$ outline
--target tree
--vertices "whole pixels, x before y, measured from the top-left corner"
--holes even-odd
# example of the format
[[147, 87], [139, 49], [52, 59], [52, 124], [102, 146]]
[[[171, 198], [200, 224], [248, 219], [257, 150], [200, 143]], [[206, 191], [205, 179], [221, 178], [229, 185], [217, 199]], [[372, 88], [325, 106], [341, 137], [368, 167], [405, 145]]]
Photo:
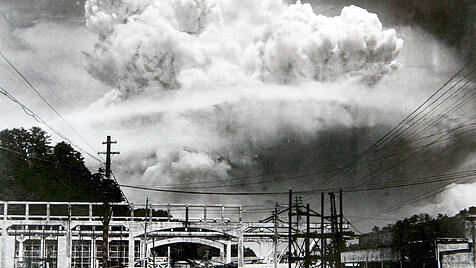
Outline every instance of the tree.
[[0, 130], [0, 186], [5, 186], [0, 191], [0, 199], [5, 200], [71, 201], [82, 201], [101, 202], [106, 200], [110, 202], [117, 202], [122, 201], [122, 192], [115, 181], [104, 178], [103, 174], [99, 171], [93, 175], [85, 165], [83, 156], [69, 144], [65, 142], [59, 142], [52, 148], [50, 136], [40, 128], [33, 127], [29, 129], [19, 128]]

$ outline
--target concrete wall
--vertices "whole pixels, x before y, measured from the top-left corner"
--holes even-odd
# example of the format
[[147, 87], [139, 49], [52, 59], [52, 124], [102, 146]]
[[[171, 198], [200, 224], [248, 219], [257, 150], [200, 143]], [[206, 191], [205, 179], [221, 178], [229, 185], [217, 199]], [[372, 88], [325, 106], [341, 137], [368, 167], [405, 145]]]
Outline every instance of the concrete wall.
[[470, 244], [466, 241], [455, 239], [441, 239], [437, 241], [437, 249], [436, 256], [438, 263], [438, 268], [447, 267], [457, 267], [455, 268], [469, 267], [473, 268], [473, 255], [471, 251]]
[[[244, 267], [247, 268], [274, 268], [274, 264], [245, 264]], [[277, 266], [279, 268], [287, 268], [288, 266], [288, 264], [286, 263], [278, 263]]]
[[399, 255], [400, 255], [398, 251], [394, 249], [389, 247], [384, 248], [370, 249], [366, 249], [354, 250], [341, 253], [341, 258], [343, 263], [357, 263], [362, 262], [360, 263], [369, 262], [395, 262], [399, 261]]
[[441, 268], [473, 268], [473, 255], [471, 251], [467, 252], [460, 252], [457, 251], [449, 253], [451, 252], [441, 254]]

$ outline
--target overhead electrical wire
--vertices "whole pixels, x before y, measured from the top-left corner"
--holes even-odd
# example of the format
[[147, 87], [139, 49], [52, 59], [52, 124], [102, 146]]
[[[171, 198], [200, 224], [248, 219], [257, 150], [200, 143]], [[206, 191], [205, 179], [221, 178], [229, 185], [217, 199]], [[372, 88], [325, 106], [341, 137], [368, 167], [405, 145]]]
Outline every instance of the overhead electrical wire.
[[[335, 169], [327, 170], [315, 172], [312, 172], [300, 175], [281, 178], [275, 178], [268, 180], [263, 180], [255, 182], [243, 183], [227, 185], [192, 187], [196, 189], [199, 188], [225, 188], [237, 186], [255, 185], [263, 183], [274, 182], [278, 181], [287, 180], [315, 175], [330, 172], [342, 170], [344, 168], [337, 168]], [[171, 184], [158, 186], [161, 187], [176, 187], [190, 185], [195, 185], [215, 183], [223, 183], [223, 181], [235, 180], [239, 179], [248, 178], [252, 178], [255, 176], [244, 176], [240, 177], [236, 177], [228, 178], [221, 180], [200, 181], [196, 182], [185, 183]], [[387, 156], [380, 159], [373, 159], [367, 162], [372, 162], [381, 160], [393, 156], [393, 155]], [[460, 73], [461, 73], [466, 66], [455, 75], [452, 79], [456, 77]], [[434, 136], [435, 135], [428, 135], [430, 136], [418, 138], [421, 139]], [[426, 147], [426, 146], [415, 148], [418, 150]], [[438, 90], [444, 89], [444, 85]], [[454, 94], [449, 96], [452, 97], [456, 95]], [[448, 84], [451, 80], [444, 84]], [[437, 98], [441, 99], [441, 95]], [[429, 103], [428, 99], [425, 103]], [[462, 80], [460, 78], [459, 84]], [[451, 87], [453, 88], [456, 86], [454, 85]], [[466, 78], [467, 76], [470, 74], [466, 74]], [[449, 91], [447, 91], [443, 94], [445, 94]], [[424, 105], [420, 105], [421, 108]], [[460, 127], [454, 128], [459, 129]], [[446, 140], [447, 138], [441, 139]], [[143, 185], [139, 187], [144, 187]], [[436, 94], [431, 95], [435, 96]], [[444, 100], [448, 100], [448, 98]]]
[[[55, 82], [63, 88], [65, 88], [60, 82], [55, 75], [39, 56], [36, 51], [27, 41], [21, 43], [25, 46], [36, 56], [36, 58], [41, 64], [44, 69], [45, 70], [49, 73]], [[2, 38], [8, 45], [14, 53], [18, 56], [20, 56], [20, 55], [10, 41], [8, 37], [5, 37], [1, 32], [0, 34], [0, 38]], [[57, 92], [50, 87], [47, 86], [47, 83], [40, 75], [39, 78], [47, 88], [51, 90], [56, 97], [62, 102], [65, 104], [63, 99], [59, 96]], [[16, 28], [15, 27], [6, 14], [1, 10], [0, 9], [0, 14], [5, 20], [12, 29]], [[29, 60], [31, 60], [30, 57]]]
[[[391, 142], [397, 139], [397, 137], [401, 136], [404, 132], [413, 127], [416, 124], [411, 124], [411, 125], [399, 132], [401, 133], [392, 137], [392, 136], [393, 135], [387, 136], [392, 138], [391, 141], [387, 141], [382, 145], [383, 149], [386, 149]], [[422, 117], [417, 120], [418, 121], [425, 117], [429, 115], [429, 112]], [[440, 97], [450, 91], [448, 91], [448, 90], [444, 92]], [[423, 111], [428, 108], [431, 106], [428, 106], [424, 108]], [[378, 152], [379, 150], [377, 149], [372, 150], [375, 152], [376, 151]], [[417, 115], [421, 114], [422, 111], [418, 112], [420, 113], [416, 113]], [[437, 107], [442, 105], [441, 103], [436, 106]], [[430, 105], [435, 103], [433, 100]], [[457, 83], [461, 82], [463, 80], [459, 80]], [[414, 117], [410, 119], [415, 119], [416, 117], [415, 115]], [[379, 154], [377, 154], [375, 157], [379, 156]], [[453, 86], [450, 88], [453, 88], [454, 84]], [[404, 125], [406, 124], [402, 124], [402, 126]], [[379, 151], [382, 152], [382, 150]], [[401, 127], [400, 130], [402, 129]], [[473, 71], [474, 73], [474, 70]]]
[[[186, 183], [178, 183], [163, 185], [158, 186], [161, 187], [175, 187], [195, 185], [209, 185], [205, 186], [192, 187], [196, 189], [199, 188], [225, 188], [238, 186], [242, 186], [255, 185], [279, 181], [289, 180], [311, 176], [321, 174], [340, 171], [349, 167], [342, 167], [333, 169], [317, 171], [318, 172], [312, 172], [301, 174], [297, 176], [293, 176], [274, 178], [266, 180], [262, 180], [253, 182], [242, 183], [226, 185], [214, 185], [212, 186], [207, 184], [221, 184], [226, 181], [240, 180], [247, 179], [255, 179], [256, 175], [225, 178], [221, 180], [198, 181]], [[368, 162], [378, 161], [392, 156], [386, 156], [380, 159], [373, 159]], [[466, 66], [453, 76], [456, 77], [460, 73], [461, 73]], [[270, 174], [261, 174], [264, 176], [270, 176]], [[272, 173], [275, 174], [283, 172], [283, 171]], [[443, 85], [440, 90], [444, 88]], [[450, 83], [448, 81], [446, 84]]]
[[69, 143], [83, 153], [102, 164], [104, 162], [103, 161], [78, 145], [77, 145], [64, 135], [50, 125], [44, 120], [36, 113], [27, 106], [20, 101], [10, 93], [4, 88], [0, 86], [0, 94], [4, 95], [5, 96], [9, 99], [14, 102], [22, 108], [26, 115], [30, 116], [36, 121], [42, 124], [52, 131], [61, 138]]
[[[438, 121], [446, 117], [448, 117], [451, 112], [457, 109], [471, 100], [474, 95], [474, 91], [468, 90], [463, 96], [459, 98], [456, 102], [463, 100], [459, 103], [453, 104], [455, 106], [449, 108], [445, 111], [440, 112], [440, 115], [436, 118], [431, 120], [425, 124], [423, 124], [423, 129], [420, 130], [412, 129], [413, 130], [419, 131], [417, 133], [413, 133], [410, 131], [409, 135], [408, 133], [409, 138], [404, 140], [405, 142], [410, 141], [414, 138], [417, 137], [432, 127], [436, 125], [435, 122], [438, 123]], [[466, 89], [470, 88], [473, 83], [471, 81], [467, 81], [465, 84], [452, 94], [449, 96], [439, 104], [433, 108], [422, 117], [419, 119], [423, 119], [433, 112], [442, 107], [444, 103], [453, 98]], [[376, 151], [384, 150], [391, 146], [399, 146], [403, 141], [395, 143], [392, 145], [390, 140], [389, 142]], [[401, 134], [410, 129], [411, 129], [412, 125], [403, 131]], [[467, 95], [473, 93], [469, 96]]]
[[[67, 121], [46, 99], [33, 85], [27, 78], [5, 55], [5, 54], [0, 51], [0, 55], [8, 64], [21, 78], [45, 103], [70, 129], [80, 138], [80, 140], [94, 152], [98, 151], [93, 148], [91, 144], [87, 142], [85, 138]], [[59, 80], [56, 76], [41, 59], [36, 53], [35, 49], [33, 49], [26, 41], [25, 44], [37, 57], [37, 60], [41, 63], [45, 70], [50, 73], [53, 78], [55, 82], [63, 88], [65, 88], [63, 84]], [[40, 75], [40, 79], [48, 89], [50, 89], [64, 104], [64, 102], [54, 90], [50, 87], [47, 84]], [[12, 23], [10, 21], [6, 15], [0, 10], [0, 13], [5, 19], [10, 26], [13, 27]], [[14, 47], [10, 43], [7, 38], [0, 34], [0, 37], [6, 41], [13, 51], [15, 51]], [[101, 160], [104, 162], [104, 159]]]
[[[86, 144], [91, 147], [90, 148], [94, 150], [79, 134], [58, 112], [51, 106], [48, 102], [34, 87], [23, 75], [15, 66], [13, 66], [11, 62], [0, 52], [0, 54], [11, 66], [36, 93], [36, 94], [40, 96], [40, 97], [56, 114], [70, 126], [77, 135], [81, 137], [81, 140]], [[36, 120], [38, 121], [38, 116], [29, 109], [25, 110], [24, 106], [20, 105], [25, 112]], [[316, 173], [312, 174], [308, 174], [295, 177], [293, 178], [306, 177], [304, 176], [316, 175]], [[252, 182], [248, 185], [252, 185], [260, 183], [258, 182]], [[439, 90], [433, 94], [432, 97], [437, 94]], [[392, 138], [389, 142], [390, 143], [396, 138]], [[286, 179], [291, 179], [294, 177], [286, 177], [288, 178], [283, 178]], [[334, 171], [342, 170], [340, 169], [342, 168], [333, 170]], [[265, 193], [268, 194], [278, 194], [278, 193]], [[423, 106], [425, 103], [419, 106], [419, 108]], [[363, 191], [369, 189], [359, 189]], [[269, 182], [276, 181], [274, 180], [269, 180]], [[229, 186], [221, 186], [224, 187], [231, 187]], [[415, 121], [411, 126], [416, 123]], [[54, 133], [58, 134], [55, 130]], [[114, 179], [115, 179], [114, 173], [113, 175]], [[197, 194], [199, 193], [197, 192], [193, 192]], [[288, 192], [284, 192], [285, 195]], [[403, 134], [401, 133], [396, 136]], [[158, 189], [152, 189], [155, 190], [160, 190]], [[43, 121], [45, 125], [46, 122]], [[87, 154], [91, 156], [88, 152]], [[445, 84], [442, 88], [446, 85], [447, 84]], [[373, 147], [371, 145], [371, 147], [369, 149]], [[306, 192], [308, 191], [304, 191], [302, 192]], [[253, 193], [251, 194], [255, 194], [257, 193]], [[280, 193], [279, 194], [283, 194], [284, 193]], [[441, 98], [442, 96], [438, 97]], [[41, 118], [40, 119], [42, 122]], [[208, 187], [203, 187], [206, 188]], [[295, 192], [298, 193], [300, 192]]]
[[[410, 159], [415, 155], [420, 152], [421, 152], [426, 148], [443, 140], [446, 140], [450, 137], [446, 137], [448, 138], [441, 139], [421, 147], [415, 149], [419, 151], [417, 151], [398, 163], [394, 165], [393, 165], [377, 175], [372, 176], [356, 186], [357, 187], [364, 185], [367, 182], [378, 177], [379, 175], [383, 175], [386, 172], [392, 169], [397, 167], [401, 164]], [[450, 106], [450, 112], [454, 111], [458, 109], [467, 103], [474, 94], [472, 94], [470, 98], [465, 97], [468, 94], [464, 94], [466, 95], [459, 99], [463, 99], [463, 101], [458, 104], [454, 105], [452, 109]], [[464, 131], [450, 136], [457, 136], [476, 130], [476, 129], [472, 129], [468, 131]], [[345, 184], [350, 178], [355, 177], [359, 177], [355, 174], [353, 174], [353, 176], [348, 175], [346, 180], [345, 178], [344, 183]], [[462, 71], [469, 65], [466, 65], [466, 66], [459, 70], [457, 74], [462, 73]], [[450, 81], [456, 77], [456, 75], [455, 75], [444, 85], [448, 85]], [[378, 146], [373, 146], [374, 149], [371, 151], [375, 151], [379, 149]], [[460, 87], [457, 91], [461, 91], [460, 89], [466, 87], [464, 86], [468, 84], [467, 82], [466, 84]], [[308, 202], [311, 202], [316, 199], [315, 195], [314, 197], [310, 197], [312, 199]], [[471, 74], [475, 71], [474, 67], [470, 72], [469, 74]], [[455, 83], [459, 83], [464, 79], [461, 79]], [[403, 121], [398, 125], [404, 125]], [[387, 135], [388, 133], [384, 136], [391, 137], [391, 135]], [[356, 173], [362, 173], [362, 168], [361, 170]], [[469, 77], [467, 73], [464, 77]], [[380, 140], [385, 142], [385, 139], [380, 139]], [[354, 167], [350, 169], [347, 172], [356, 167], [355, 165]], [[448, 90], [443, 93], [445, 94], [449, 91]], [[445, 101], [446, 101], [451, 98], [446, 98]], [[324, 184], [326, 185], [330, 184], [329, 183], [329, 182]], [[454, 89], [454, 85], [450, 87]], [[437, 91], [439, 91], [444, 87], [442, 87]], [[428, 104], [428, 100], [424, 102]], [[415, 111], [411, 113], [415, 115]], [[431, 96], [435, 96], [436, 94], [435, 93]], [[453, 97], [457, 94], [452, 94]], [[418, 106], [423, 108], [423, 105]], [[427, 116], [430, 113], [426, 113]], [[388, 142], [384, 144], [389, 144], [389, 142]], [[337, 177], [332, 178], [335, 180], [336, 178]], [[306, 197], [309, 197], [309, 193]], [[437, 102], [432, 102], [433, 104]], [[442, 103], [438, 104], [436, 105], [442, 105], [440, 104]], [[382, 150], [380, 151], [384, 151], [386, 150]], [[368, 167], [364, 168], [368, 169]], [[428, 107], [424, 108], [427, 109]], [[330, 181], [331, 183], [333, 180]], [[387, 148], [389, 147], [388, 145]], [[377, 156], [379, 155], [378, 153]]]
[[[443, 191], [457, 186], [459, 184], [455, 184], [451, 186], [445, 185], [437, 189], [421, 195], [408, 201], [403, 204], [400, 204], [392, 208], [387, 208], [380, 211], [374, 214], [370, 216], [376, 216], [386, 214], [393, 211], [404, 207], [409, 204], [422, 200], [440, 193]], [[459, 109], [467, 103], [474, 97], [475, 93], [473, 87], [473, 92], [470, 97], [465, 97], [467, 94], [463, 97], [464, 101], [459, 103], [455, 105], [451, 108], [445, 113], [441, 113], [445, 118], [449, 113]], [[434, 126], [442, 117], [441, 115], [436, 119], [427, 127], [422, 131], [421, 131], [416, 135], [414, 135], [414, 138], [418, 138], [419, 135], [428, 129]], [[457, 182], [453, 183], [466, 183], [473, 180], [472, 175], [468, 180], [466, 176], [459, 177]], [[470, 131], [475, 131], [474, 127], [473, 129], [461, 132], [456, 135], [464, 134]], [[467, 125], [472, 125], [471, 123]]]
[[472, 177], [468, 178], [464, 177], [460, 179], [459, 180], [453, 183], [455, 184], [449, 186], [447, 185], [442, 186], [436, 189], [418, 196], [411, 199], [395, 206], [390, 208], [383, 209], [374, 214], [373, 214], [369, 217], [376, 217], [387, 214], [396, 210], [401, 209], [408, 205], [422, 200], [438, 194], [444, 191], [455, 187], [461, 184], [462, 183], [467, 183], [472, 181], [473, 180], [474, 181]]
[[[192, 187], [195, 188], [225, 188], [237, 186], [255, 185], [264, 183], [295, 179], [309, 176], [342, 170], [347, 167], [342, 168], [337, 168], [333, 169], [307, 173], [302, 175], [286, 177], [270, 179], [271, 180], [263, 180], [255, 182], [243, 183], [227, 185], [216, 186], [212, 186]], [[229, 178], [219, 181], [215, 180], [211, 181], [203, 181], [184, 183], [161, 185], [158, 187], [175, 187], [189, 185], [196, 185], [214, 183], [221, 183], [225, 181], [246, 178], [252, 178], [254, 177], [243, 176], [241, 177], [235, 177]], [[363, 163], [369, 163], [382, 160], [391, 157], [402, 154], [401, 152], [382, 157], [377, 159], [368, 160], [368, 161]], [[437, 134], [433, 134], [423, 137], [419, 137], [415, 140], [419, 140], [431, 137]], [[460, 129], [465, 126], [458, 126], [458, 127], [446, 131], [441, 133], [445, 133], [452, 130]], [[417, 148], [415, 150], [421, 149], [429, 145], [425, 145]], [[444, 138], [437, 141], [443, 141], [449, 138]], [[461, 104], [455, 107], [452, 110], [461, 106]], [[475, 123], [464, 125], [467, 126], [472, 125]], [[469, 101], [466, 100], [463, 104], [467, 103]], [[429, 144], [430, 145], [435, 144], [436, 142]], [[414, 141], [412, 139], [410, 142]], [[407, 151], [403, 153], [408, 153]]]
[[[334, 177], [325, 184], [326, 185], [340, 178], [347, 178], [344, 183], [350, 178], [355, 176], [350, 177], [349, 173], [362, 162], [362, 160], [367, 158], [370, 153], [375, 152], [381, 144], [389, 144], [388, 140], [394, 140], [403, 132], [401, 131], [410, 121], [414, 120], [427, 109], [437, 101], [431, 99], [436, 96], [454, 79], [459, 75], [465, 72], [465, 69], [471, 64], [469, 63], [464, 66], [435, 92], [416, 109], [411, 113], [396, 126], [376, 142], [367, 149], [357, 161], [343, 173]], [[438, 100], [452, 89], [458, 84], [470, 75], [474, 73], [475, 69], [473, 67], [470, 72], [466, 74], [448, 89], [444, 93], [437, 97]], [[396, 136], [395, 133], [399, 133]], [[410, 126], [411, 127], [415, 124], [413, 124]], [[428, 105], [426, 104], [431, 103]]]
[[[226, 178], [220, 181], [216, 180], [204, 181], [194, 181], [186, 183], [176, 183], [156, 185], [138, 185], [136, 186], [151, 187], [164, 187], [168, 188], [173, 187], [178, 187], [181, 189], [185, 189], [189, 188], [196, 189], [207, 189], [226, 188], [242, 186], [258, 185], [262, 184], [267, 183], [279, 182], [287, 180], [292, 180], [300, 178], [333, 172], [341, 170], [345, 168], [336, 168], [334, 169], [321, 170], [319, 171], [306, 173], [293, 176], [280, 177], [267, 180], [261, 180], [253, 182], [247, 182], [234, 184], [220, 185], [198, 186], [199, 185], [214, 183], [221, 183], [233, 180], [244, 178], [255, 178], [257, 177], [247, 176]], [[461, 125], [451, 129], [429, 135], [428, 136], [420, 137], [416, 140], [421, 140], [443, 134], [470, 126], [476, 125], [476, 121], [468, 124]], [[379, 159], [373, 159], [363, 163], [369, 163], [402, 154], [403, 153], [394, 153], [396, 154], [386, 156]], [[444, 138], [439, 140], [441, 141], [448, 140], [448, 136]], [[476, 129], [471, 129], [466, 132], [474, 131]], [[189, 187], [182, 187], [184, 186], [191, 186]]]
[[[476, 70], [474, 67], [469, 73], [464, 76], [439, 96], [435, 99], [427, 106], [411, 116], [405, 123], [399, 126], [398, 130], [391, 134], [389, 137], [394, 136], [390, 140], [386, 142], [383, 146], [394, 141], [398, 137], [405, 133], [409, 129], [410, 129], [424, 118], [441, 104], [439, 104], [434, 107], [428, 112], [419, 118], [418, 117], [427, 109], [432, 105], [436, 103], [444, 96], [449, 92], [457, 85], [466, 79], [471, 75], [473, 75]], [[465, 84], [459, 88], [456, 92], [458, 92], [467, 85]], [[443, 104], [449, 97], [442, 101]], [[420, 105], [416, 111], [424, 105]], [[413, 122], [407, 126], [408, 122]], [[443, 87], [436, 91], [439, 92]], [[434, 93], [430, 98], [434, 96]], [[424, 104], [427, 102], [425, 100]], [[470, 81], [465, 82], [469, 83]]]
[[0, 55], [15, 71], [25, 82], [46, 104], [62, 121], [64, 121], [83, 142], [94, 151], [95, 151], [93, 147], [87, 142], [71, 124], [57, 111], [35, 87], [29, 80], [29, 79], [25, 77], [19, 69], [15, 67], [11, 61], [0, 51]]
[[402, 160], [381, 172], [377, 175], [371, 176], [369, 178], [362, 182], [357, 185], [357, 187], [364, 184], [368, 181], [372, 180], [390, 170], [398, 166], [411, 158], [417, 154], [422, 152], [427, 149], [431, 146], [458, 136], [471, 132], [476, 130], [476, 128], [471, 128], [473, 129], [463, 131], [458, 133], [451, 134], [446, 137], [438, 139], [429, 143], [423, 145], [412, 149], [405, 153], [411, 152], [415, 152], [410, 155]]
[[[458, 179], [462, 177], [471, 177], [476, 176], [476, 170], [468, 170], [468, 171], [430, 176], [431, 180], [425, 181], [419, 181], [407, 183], [402, 183], [391, 185], [379, 185], [362, 189], [349, 188], [342, 191], [346, 193], [351, 192], [356, 192], [380, 190], [393, 188], [397, 188], [413, 186], [432, 183], [453, 180]], [[135, 185], [119, 184], [120, 187], [142, 190], [161, 192], [172, 193], [184, 194], [203, 195], [231, 195], [229, 196], [238, 195], [285, 195], [289, 194], [289, 191], [281, 192], [236, 192], [198, 191], [192, 191], [173, 189], [168, 189], [148, 187], [139, 186]], [[320, 193], [333, 192], [339, 190], [335, 188], [321, 189], [315, 189], [299, 191], [293, 191], [294, 194], [313, 193]]]

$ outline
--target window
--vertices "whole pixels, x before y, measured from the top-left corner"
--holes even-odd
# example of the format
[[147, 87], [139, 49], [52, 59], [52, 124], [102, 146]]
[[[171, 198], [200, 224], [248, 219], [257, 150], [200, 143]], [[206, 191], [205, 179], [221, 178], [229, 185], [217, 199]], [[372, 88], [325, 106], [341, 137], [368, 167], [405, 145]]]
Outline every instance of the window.
[[36, 257], [40, 258], [41, 256], [41, 240], [25, 240], [25, 242], [23, 244], [24, 254], [22, 255], [26, 258], [31, 258]]
[[[129, 249], [127, 240], [114, 240], [109, 242], [109, 260], [113, 266], [114, 267], [118, 266], [121, 267], [127, 267], [128, 265], [128, 251]], [[97, 248], [97, 254], [98, 262], [101, 266], [103, 262], [102, 255], [102, 240], [98, 240], [96, 244]]]
[[[27, 239], [22, 242], [16, 241], [15, 246], [15, 259], [18, 267], [30, 267], [34, 268], [39, 267], [44, 267], [57, 268], [57, 240], [48, 240], [44, 238], [42, 239]], [[19, 253], [22, 248], [22, 254]]]
[[76, 240], [72, 241], [72, 267], [75, 268], [90, 268], [91, 266], [91, 241], [87, 240]]
[[50, 265], [46, 267], [52, 268], [56, 268], [57, 266], [57, 257], [58, 249], [57, 240], [46, 240], [45, 243], [45, 253], [44, 257], [45, 261]]

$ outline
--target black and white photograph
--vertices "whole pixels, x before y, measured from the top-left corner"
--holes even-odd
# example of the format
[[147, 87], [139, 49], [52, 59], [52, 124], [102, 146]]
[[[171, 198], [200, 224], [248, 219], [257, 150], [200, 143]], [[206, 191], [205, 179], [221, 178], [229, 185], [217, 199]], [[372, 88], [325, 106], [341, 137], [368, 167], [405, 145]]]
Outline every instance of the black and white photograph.
[[41, 0], [0, 0], [0, 268], [9, 268], [399, 268], [476, 268], [476, 0]]

